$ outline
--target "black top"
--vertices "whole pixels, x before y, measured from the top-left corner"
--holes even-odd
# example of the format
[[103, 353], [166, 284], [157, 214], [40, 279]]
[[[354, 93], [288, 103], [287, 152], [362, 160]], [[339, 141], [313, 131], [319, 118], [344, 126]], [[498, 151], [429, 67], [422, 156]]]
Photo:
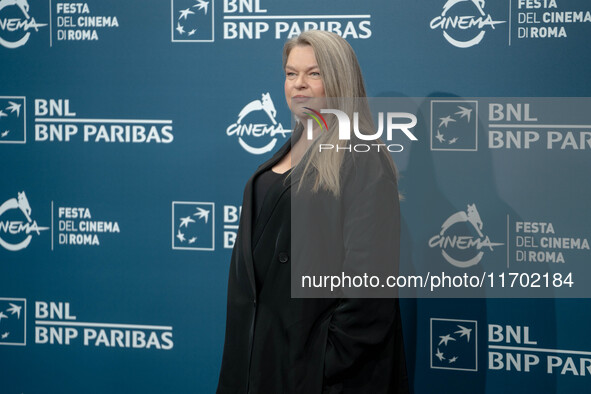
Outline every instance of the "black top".
[[[253, 233], [258, 222], [259, 216], [266, 201], [266, 197], [276, 188], [285, 188], [284, 181], [288, 173], [279, 174], [270, 169], [260, 174], [254, 179], [253, 188], [253, 219], [254, 217], [252, 229]], [[261, 287], [265, 275], [269, 266], [270, 261], [254, 261], [255, 279], [257, 285], [257, 289]], [[255, 240], [253, 236], [252, 242], [253, 242], [252, 248], [254, 249], [255, 245], [254, 244]]]
[[270, 169], [258, 175], [254, 180], [253, 207], [254, 211], [253, 216], [255, 219], [254, 223], [256, 226], [256, 221], [261, 210], [264, 202], [265, 197], [272, 186], [278, 181], [283, 178], [285, 174], [280, 174], [273, 171]]

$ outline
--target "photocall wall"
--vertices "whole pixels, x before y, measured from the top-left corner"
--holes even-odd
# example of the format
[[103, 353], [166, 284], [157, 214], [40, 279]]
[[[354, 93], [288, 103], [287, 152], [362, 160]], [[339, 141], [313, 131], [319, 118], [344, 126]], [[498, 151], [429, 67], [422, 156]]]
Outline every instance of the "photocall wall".
[[[415, 142], [405, 139], [401, 151], [391, 153], [399, 170], [402, 201], [401, 275], [430, 276], [429, 286], [403, 289], [401, 303], [408, 370], [415, 393], [583, 393], [591, 383], [591, 324], [589, 295], [591, 168], [590, 62], [591, 4], [582, 0], [522, 0], [336, 1], [206, 0], [116, 1], [0, 0], [0, 369], [1, 393], [215, 393], [223, 348], [228, 268], [240, 217], [243, 187], [253, 171], [291, 137], [291, 117], [284, 98], [281, 53], [284, 41], [308, 29], [330, 30], [346, 38], [358, 54], [370, 98], [392, 98], [416, 117]], [[463, 297], [434, 288], [432, 276], [461, 278], [447, 288], [472, 287]]]

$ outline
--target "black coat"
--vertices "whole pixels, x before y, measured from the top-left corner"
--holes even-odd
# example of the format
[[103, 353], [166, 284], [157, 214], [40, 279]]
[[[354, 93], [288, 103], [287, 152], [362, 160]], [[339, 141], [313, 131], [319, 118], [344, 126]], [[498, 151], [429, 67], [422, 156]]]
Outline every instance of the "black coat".
[[[270, 190], [253, 230], [253, 181], [256, 176], [276, 164], [291, 149], [288, 141], [273, 157], [258, 168], [245, 187], [241, 220], [231, 260], [228, 288], [226, 336], [217, 394], [270, 394], [293, 393], [300, 394], [343, 393], [407, 393], [408, 389], [398, 299], [316, 298], [291, 298], [292, 233], [292, 192], [297, 185]], [[308, 229], [309, 239], [323, 239], [314, 253], [300, 251], [300, 258], [322, 261], [325, 252], [337, 251], [331, 254], [355, 272], [364, 272], [366, 262], [387, 256], [397, 268], [399, 244], [399, 212], [397, 188], [393, 172], [384, 170], [384, 162], [380, 161], [381, 174], [375, 174], [375, 166], [365, 166], [364, 162], [383, 155], [360, 155], [360, 160], [345, 159], [343, 166], [342, 196], [338, 204], [329, 192], [318, 192], [313, 199], [314, 203], [304, 208], [311, 217], [320, 214], [323, 218]], [[375, 254], [363, 252], [365, 242], [372, 236], [372, 221], [384, 219], [388, 231], [387, 238], [381, 237]], [[270, 262], [261, 286], [255, 284], [254, 261]], [[366, 195], [374, 197], [360, 200], [356, 184], [368, 188], [368, 178], [372, 180]], [[363, 213], [350, 220], [348, 213], [355, 209]]]

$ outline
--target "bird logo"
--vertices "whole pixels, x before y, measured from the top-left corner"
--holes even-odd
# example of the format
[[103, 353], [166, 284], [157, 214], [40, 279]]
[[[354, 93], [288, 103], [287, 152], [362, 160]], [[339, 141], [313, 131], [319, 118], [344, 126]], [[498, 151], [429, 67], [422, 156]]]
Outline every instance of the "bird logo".
[[207, 223], [209, 215], [209, 210], [206, 210], [202, 208], [196, 207], [197, 212], [193, 214], [193, 215], [205, 220], [205, 223]]
[[180, 229], [179, 229], [176, 236], [179, 240], [180, 242], [184, 242], [185, 241], [185, 237], [183, 233], [182, 234]]
[[431, 318], [431, 368], [470, 370], [477, 370], [477, 345], [474, 337], [476, 333], [477, 326], [477, 322], [472, 320], [464, 320], [437, 318]]
[[212, 250], [214, 246], [214, 228], [213, 217], [214, 203], [173, 202], [173, 249]]
[[[205, 37], [199, 37], [201, 33], [206, 34], [209, 30], [209, 25], [213, 23], [212, 15], [208, 16], [208, 10], [211, 1], [199, 0], [194, 0], [192, 4], [186, 0], [172, 0], [173, 4], [173, 12], [174, 28], [172, 40], [175, 41], [213, 41], [213, 29], [211, 29], [211, 40], [204, 39]], [[174, 8], [176, 2], [180, 8]], [[203, 40], [198, 39], [203, 38]]]
[[176, 30], [180, 33], [178, 34], [183, 34], [185, 33], [184, 28], [184, 27], [180, 25], [180, 22], [177, 22], [177, 25]]
[[445, 116], [447, 117], [440, 118], [441, 122], [439, 125], [440, 128], [443, 124], [447, 129], [449, 122], [455, 122], [456, 120], [451, 118], [451, 116]]
[[26, 345], [25, 331], [26, 317], [25, 319], [26, 305], [26, 299], [10, 298], [0, 298], [0, 345], [5, 345], [9, 344], [14, 345]]
[[460, 115], [460, 119], [466, 117], [467, 117], [467, 121], [470, 122], [470, 115], [472, 111], [473, 110], [462, 106], [458, 106], [458, 109], [459, 107], [460, 111], [454, 113]]
[[204, 10], [205, 15], [207, 15], [207, 11], [209, 2], [207, 1], [201, 0], [197, 0], [197, 4], [193, 5], [194, 9], [195, 7], [199, 10]]
[[188, 217], [181, 218], [181, 222], [180, 227], [188, 227], [188, 224], [191, 223], [195, 223], [195, 220], [192, 219], [191, 216], [186, 216]]
[[25, 143], [24, 117], [21, 117], [21, 110], [24, 104], [24, 98], [11, 97], [0, 99], [0, 143], [16, 143], [18, 142]]
[[22, 307], [11, 303], [9, 303], [10, 307], [10, 308], [7, 309], [7, 312], [11, 312], [12, 315], [16, 314], [18, 319], [20, 319], [20, 314]]
[[189, 8], [179, 11], [181, 15], [179, 16], [179, 20], [184, 19], [186, 20], [188, 15], [193, 14], [195, 14], [196, 13], [192, 11]]
[[435, 150], [477, 150], [476, 141], [477, 124], [476, 117], [471, 115], [477, 112], [476, 101], [452, 101], [434, 100], [432, 103], [432, 122], [431, 126], [432, 134], [431, 147]]
[[448, 334], [444, 336], [440, 336], [441, 342], [440, 340], [439, 345], [444, 344], [446, 347], [448, 343], [451, 339], [451, 341], [455, 341], [455, 339], [450, 336], [452, 335]]
[[445, 142], [446, 141], [443, 134], [439, 131], [441, 130], [437, 130], [437, 134], [435, 138], [441, 143]]
[[6, 110], [10, 110], [12, 114], [13, 113], [16, 112], [18, 118], [20, 116], [20, 112], [21, 104], [16, 103], [11, 101], [8, 101], [9, 105], [6, 109]]

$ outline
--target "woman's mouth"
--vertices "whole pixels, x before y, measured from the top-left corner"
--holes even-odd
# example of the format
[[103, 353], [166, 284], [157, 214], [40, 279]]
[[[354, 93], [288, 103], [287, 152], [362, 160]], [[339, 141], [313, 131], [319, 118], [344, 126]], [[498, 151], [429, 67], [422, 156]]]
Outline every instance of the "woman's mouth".
[[305, 102], [311, 98], [307, 96], [298, 95], [293, 97], [292, 98], [292, 102], [299, 103], [301, 103]]

